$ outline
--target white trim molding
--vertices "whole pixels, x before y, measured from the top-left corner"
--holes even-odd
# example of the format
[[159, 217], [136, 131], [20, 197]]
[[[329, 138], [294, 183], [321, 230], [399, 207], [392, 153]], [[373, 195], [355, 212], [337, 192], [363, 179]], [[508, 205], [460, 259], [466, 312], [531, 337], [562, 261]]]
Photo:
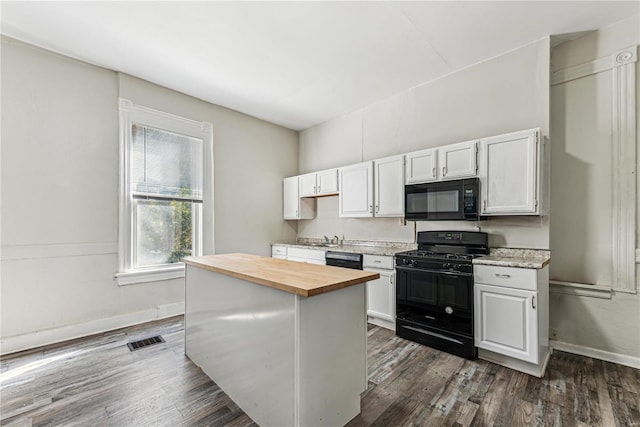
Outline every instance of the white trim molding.
[[549, 292], [555, 294], [562, 294], [576, 296], [580, 296], [604, 299], [612, 299], [613, 290], [610, 287], [586, 284], [561, 281], [557, 280], [549, 280]]
[[112, 317], [92, 320], [82, 323], [51, 328], [20, 335], [0, 338], [0, 354], [4, 355], [30, 349], [105, 332], [129, 326], [184, 314], [184, 300], [180, 302], [165, 304], [145, 310], [131, 313], [127, 313]]
[[553, 86], [601, 72], [609, 70], [612, 68], [612, 59], [609, 57], [604, 57], [596, 60], [570, 67], [554, 71], [551, 76], [551, 85]]
[[115, 279], [117, 282], [118, 286], [130, 285], [132, 284], [170, 280], [185, 277], [185, 268], [183, 263], [179, 263], [178, 265], [173, 265], [159, 268], [118, 273], [115, 274]]
[[627, 355], [615, 353], [593, 348], [576, 345], [554, 340], [550, 340], [550, 346], [555, 350], [562, 351], [583, 356], [618, 364], [638, 369], [640, 369], [640, 357], [627, 356]]
[[109, 242], [105, 243], [73, 243], [51, 244], [15, 245], [2, 245], [2, 252], [1, 257], [2, 261], [8, 261], [37, 259], [89, 256], [117, 254], [118, 246], [116, 242]]
[[613, 192], [612, 250], [613, 268], [613, 288], [629, 291], [636, 289], [635, 275], [636, 271], [635, 259], [636, 237], [636, 86], [636, 75], [637, 45], [618, 52], [614, 54], [613, 85], [613, 95], [612, 128], [614, 185]]
[[551, 85], [553, 86], [612, 69], [618, 66], [637, 62], [637, 51], [636, 46], [632, 46], [617, 52], [610, 56], [600, 58], [592, 61], [558, 70], [554, 71], [551, 76]]
[[[637, 166], [636, 79], [637, 45], [616, 52], [612, 55], [556, 71], [552, 73], [551, 84], [556, 85], [605, 71], [612, 71], [612, 183], [612, 262], [613, 278], [610, 292], [637, 293], [636, 274], [636, 264], [639, 258], [637, 253], [636, 246]], [[574, 284], [557, 281], [550, 284], [555, 285], [555, 292], [568, 294], [606, 298], [606, 289], [599, 289], [587, 284]]]
[[194, 210], [193, 255], [214, 254], [213, 239], [214, 232], [213, 179], [214, 175], [213, 148], [213, 127], [212, 123], [193, 120], [138, 105], [127, 99], [119, 98], [120, 143], [119, 172], [119, 219], [118, 242], [118, 272], [114, 275], [118, 285], [160, 281], [184, 277], [184, 265], [166, 265], [153, 268], [134, 269], [135, 211], [136, 202], [132, 198], [130, 178], [130, 155], [132, 140], [131, 130], [134, 123], [152, 127], [202, 140], [202, 163], [198, 168], [202, 173], [203, 205]]

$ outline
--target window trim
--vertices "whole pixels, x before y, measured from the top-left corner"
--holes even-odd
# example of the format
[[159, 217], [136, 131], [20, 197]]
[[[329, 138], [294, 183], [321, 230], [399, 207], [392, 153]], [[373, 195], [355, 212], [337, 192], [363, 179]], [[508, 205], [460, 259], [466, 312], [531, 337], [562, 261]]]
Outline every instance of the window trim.
[[213, 125], [208, 122], [199, 122], [135, 104], [127, 99], [119, 98], [119, 138], [120, 142], [119, 201], [118, 260], [118, 271], [114, 276], [119, 286], [140, 283], [168, 280], [184, 277], [184, 264], [180, 263], [134, 270], [132, 266], [133, 250], [133, 238], [134, 204], [131, 193], [130, 172], [130, 149], [132, 142], [132, 127], [134, 123], [197, 138], [203, 140], [203, 163], [202, 167], [203, 183], [203, 201], [200, 215], [196, 214], [192, 220], [200, 225], [200, 236], [194, 236], [195, 254], [215, 253], [213, 241], [213, 175]]

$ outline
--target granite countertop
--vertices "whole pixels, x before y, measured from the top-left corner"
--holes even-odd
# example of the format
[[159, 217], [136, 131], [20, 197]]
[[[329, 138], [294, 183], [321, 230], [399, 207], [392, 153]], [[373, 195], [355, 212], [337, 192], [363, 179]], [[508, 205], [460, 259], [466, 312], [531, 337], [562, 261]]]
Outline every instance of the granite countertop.
[[[237, 253], [235, 254], [228, 254], [188, 257], [181, 259], [185, 264], [234, 277], [264, 286], [306, 297], [333, 291], [377, 279], [379, 274], [361, 270], [350, 269], [305, 263], [247, 254]], [[212, 281], [212, 286], [216, 285]]]
[[276, 242], [272, 243], [272, 246], [278, 246], [293, 247], [326, 251], [333, 251], [364, 254], [371, 255], [392, 256], [399, 252], [418, 249], [416, 243], [398, 242], [368, 241], [345, 240], [342, 246], [317, 246], [324, 244], [322, 239], [301, 238], [294, 242], [290, 241]]
[[488, 256], [479, 257], [473, 260], [473, 264], [478, 265], [488, 265], [509, 267], [526, 268], [541, 269], [550, 263], [550, 259], [551, 254], [549, 250], [530, 249], [502, 248], [491, 248]]

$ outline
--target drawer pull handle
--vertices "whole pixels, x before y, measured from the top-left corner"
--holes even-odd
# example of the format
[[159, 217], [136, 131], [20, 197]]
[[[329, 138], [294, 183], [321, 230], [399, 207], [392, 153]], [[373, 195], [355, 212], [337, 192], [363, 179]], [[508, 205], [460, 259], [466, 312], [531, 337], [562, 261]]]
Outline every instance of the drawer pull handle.
[[535, 303], [535, 296], [532, 296], [532, 308], [534, 309], [536, 308]]
[[408, 329], [415, 332], [428, 335], [445, 340], [461, 345], [463, 345], [463, 342], [459, 340], [437, 333], [425, 330], [425, 329], [409, 326], [402, 325], [402, 328]]
[[495, 273], [496, 277], [503, 278], [509, 278], [512, 276], [508, 274], [503, 274]]
[[379, 260], [374, 260], [374, 263], [381, 263], [381, 261]]

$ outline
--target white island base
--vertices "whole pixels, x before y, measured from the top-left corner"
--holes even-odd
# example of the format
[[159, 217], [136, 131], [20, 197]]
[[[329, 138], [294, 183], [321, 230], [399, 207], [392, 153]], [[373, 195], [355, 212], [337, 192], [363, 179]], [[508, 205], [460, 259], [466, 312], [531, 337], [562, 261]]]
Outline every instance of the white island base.
[[365, 283], [358, 284], [309, 297], [305, 297], [190, 265], [186, 265], [185, 349], [187, 356], [211, 378], [260, 426], [343, 426], [360, 412], [360, 394], [367, 388]]

